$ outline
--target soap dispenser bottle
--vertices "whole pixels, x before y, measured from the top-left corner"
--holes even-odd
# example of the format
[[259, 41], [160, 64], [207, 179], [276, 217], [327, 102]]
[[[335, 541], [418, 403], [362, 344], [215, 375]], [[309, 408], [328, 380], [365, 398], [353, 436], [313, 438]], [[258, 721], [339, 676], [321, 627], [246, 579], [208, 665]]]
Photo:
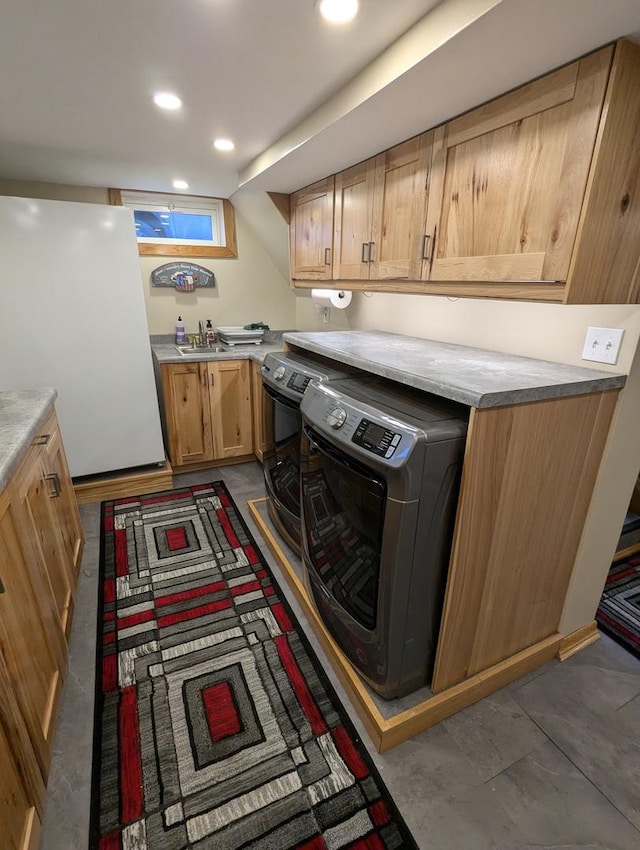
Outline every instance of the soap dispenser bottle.
[[186, 339], [185, 326], [180, 315], [178, 318], [175, 328], [175, 344], [184, 344]]
[[210, 319], [207, 319], [206, 322], [205, 332], [206, 344], [209, 346], [213, 346], [216, 342], [216, 334]]

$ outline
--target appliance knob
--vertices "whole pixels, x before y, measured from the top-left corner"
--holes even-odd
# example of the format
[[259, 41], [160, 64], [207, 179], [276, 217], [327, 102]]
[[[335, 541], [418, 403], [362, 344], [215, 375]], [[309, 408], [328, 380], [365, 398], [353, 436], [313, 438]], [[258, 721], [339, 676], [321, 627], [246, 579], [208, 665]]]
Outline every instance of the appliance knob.
[[327, 421], [330, 426], [331, 427], [336, 430], [342, 427], [346, 421], [347, 415], [346, 411], [342, 408], [339, 407], [334, 409], [330, 412], [328, 416]]
[[273, 375], [276, 381], [281, 381], [285, 378], [286, 370], [284, 366], [278, 366], [275, 371]]

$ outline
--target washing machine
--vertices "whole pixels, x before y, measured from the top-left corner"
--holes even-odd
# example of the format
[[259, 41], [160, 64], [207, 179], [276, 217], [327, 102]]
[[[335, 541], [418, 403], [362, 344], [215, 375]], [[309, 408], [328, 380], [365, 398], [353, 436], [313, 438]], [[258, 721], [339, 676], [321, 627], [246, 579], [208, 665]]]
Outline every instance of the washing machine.
[[270, 516], [283, 537], [295, 551], [300, 552], [300, 501], [299, 480], [301, 423], [300, 410], [301, 401], [311, 382], [325, 382], [345, 377], [346, 373], [329, 367], [293, 352], [267, 353], [261, 368], [263, 387], [263, 465], [265, 486]]

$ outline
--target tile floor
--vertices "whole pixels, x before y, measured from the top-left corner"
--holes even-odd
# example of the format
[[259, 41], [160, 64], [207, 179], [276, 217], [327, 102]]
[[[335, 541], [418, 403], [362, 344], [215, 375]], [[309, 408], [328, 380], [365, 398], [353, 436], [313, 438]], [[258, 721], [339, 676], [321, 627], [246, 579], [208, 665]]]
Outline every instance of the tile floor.
[[[554, 661], [383, 755], [372, 752], [373, 759], [421, 848], [433, 850], [538, 850], [542, 848], [628, 850], [640, 849], [640, 662], [603, 635], [602, 639], [562, 664]], [[40, 850], [87, 850], [91, 772], [98, 556], [99, 552], [99, 507], [97, 503], [80, 508], [87, 538], [76, 602], [70, 645], [68, 672], [61, 700]], [[255, 462], [176, 477], [176, 486], [223, 478], [304, 627], [304, 620], [246, 506], [246, 500], [263, 495], [261, 466]], [[310, 639], [347, 709], [349, 702], [312, 634]], [[365, 742], [368, 738], [353, 711], [354, 722]]]

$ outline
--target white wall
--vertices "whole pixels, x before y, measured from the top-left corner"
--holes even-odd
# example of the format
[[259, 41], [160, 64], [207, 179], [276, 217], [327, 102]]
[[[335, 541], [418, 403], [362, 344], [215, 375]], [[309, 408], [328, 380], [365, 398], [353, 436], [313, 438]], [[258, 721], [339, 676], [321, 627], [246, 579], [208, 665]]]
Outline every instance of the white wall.
[[[565, 635], [592, 620], [597, 606], [640, 465], [640, 348], [640, 306], [630, 305], [579, 306], [378, 293], [368, 297], [361, 292], [355, 293], [350, 307], [344, 311], [331, 310], [330, 325], [322, 325], [307, 292], [299, 290], [297, 301], [297, 326], [302, 330], [378, 329], [566, 363], [629, 373], [627, 384], [620, 397], [584, 530], [561, 624], [561, 630]], [[618, 363], [614, 368], [580, 360], [587, 326], [621, 327], [625, 333]]]
[[[171, 257], [140, 257], [142, 281], [150, 334], [172, 333], [179, 313], [183, 318], [188, 332], [197, 332], [199, 319], [211, 318], [215, 325], [244, 325], [250, 322], [265, 321], [272, 329], [295, 328], [295, 296], [289, 285], [289, 281], [274, 264], [261, 241], [241, 215], [236, 211], [238, 257], [213, 260], [195, 258], [191, 260], [213, 271], [216, 276], [216, 286], [210, 290], [197, 289], [192, 293], [178, 293], [175, 289], [151, 287], [150, 272], [159, 265], [172, 261]], [[0, 180], [0, 195], [98, 203], [108, 203], [107, 190], [103, 188], [8, 180]]]

